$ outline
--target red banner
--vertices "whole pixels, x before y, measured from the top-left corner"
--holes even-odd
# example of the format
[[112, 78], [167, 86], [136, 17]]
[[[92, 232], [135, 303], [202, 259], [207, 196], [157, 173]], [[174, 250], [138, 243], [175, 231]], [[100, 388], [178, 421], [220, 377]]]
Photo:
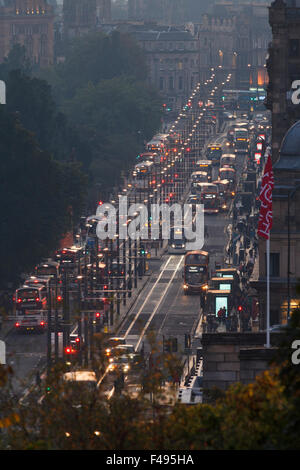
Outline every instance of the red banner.
[[269, 239], [270, 235], [270, 231], [272, 227], [272, 193], [274, 186], [274, 177], [273, 173], [271, 156], [269, 155], [265, 166], [263, 178], [262, 179], [261, 190], [259, 198], [261, 202], [260, 211], [257, 234], [263, 238]]

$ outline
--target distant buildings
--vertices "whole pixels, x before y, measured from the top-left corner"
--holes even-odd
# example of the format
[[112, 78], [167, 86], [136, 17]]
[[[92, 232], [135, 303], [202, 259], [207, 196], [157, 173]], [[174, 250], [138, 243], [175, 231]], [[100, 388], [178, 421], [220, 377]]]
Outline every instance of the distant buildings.
[[197, 25], [198, 30], [200, 57], [200, 73], [201, 79], [206, 79], [210, 73], [211, 67], [218, 67], [234, 73], [235, 89], [245, 89], [263, 87], [267, 84], [268, 80], [265, 64], [267, 54], [268, 44], [271, 38], [271, 32], [268, 22], [267, 2], [253, 3], [218, 2], [213, 5], [211, 13], [204, 14], [201, 23]]
[[64, 35], [66, 39], [69, 39], [86, 34], [96, 29], [97, 25], [111, 21], [111, 0], [64, 0], [63, 5], [63, 19]]
[[197, 38], [188, 31], [172, 28], [167, 28], [159, 30], [141, 31], [131, 32], [144, 52], [149, 72], [148, 78], [150, 83], [158, 89], [164, 98], [168, 107], [173, 110], [181, 108], [185, 103], [191, 92], [199, 81], [199, 51]]
[[155, 21], [160, 24], [169, 25], [177, 25], [183, 23], [186, 18], [185, 12], [186, 0], [128, 0], [128, 20]]
[[20, 44], [25, 46], [27, 56], [34, 64], [38, 64], [43, 67], [53, 63], [54, 57], [54, 15], [53, 8], [47, 0], [0, 0], [0, 62], [6, 57], [14, 44]]

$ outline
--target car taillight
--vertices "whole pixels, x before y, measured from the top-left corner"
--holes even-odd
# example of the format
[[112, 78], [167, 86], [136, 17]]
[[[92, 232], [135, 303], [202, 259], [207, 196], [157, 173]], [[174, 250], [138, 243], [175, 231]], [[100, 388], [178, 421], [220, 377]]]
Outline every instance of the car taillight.
[[44, 320], [43, 322], [42, 320], [40, 323], [40, 326], [44, 326], [45, 324]]
[[15, 325], [15, 327], [20, 327], [20, 323], [18, 322], [16, 322]]
[[18, 303], [21, 303], [22, 301], [21, 297], [20, 299], [19, 297], [17, 300]]
[[37, 303], [38, 302], [41, 300], [38, 298], [35, 299]]

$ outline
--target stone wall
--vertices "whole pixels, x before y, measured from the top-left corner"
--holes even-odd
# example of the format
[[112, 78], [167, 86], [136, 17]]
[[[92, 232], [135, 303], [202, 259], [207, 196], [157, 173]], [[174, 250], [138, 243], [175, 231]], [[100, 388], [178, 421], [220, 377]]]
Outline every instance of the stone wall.
[[206, 392], [217, 388], [223, 390], [227, 390], [230, 385], [237, 382], [249, 383], [254, 381], [256, 375], [262, 371], [267, 369], [270, 360], [280, 340], [281, 334], [277, 333], [271, 334], [271, 344], [273, 347], [267, 350], [263, 347], [266, 342], [266, 334], [261, 332], [256, 332], [234, 333], [231, 332], [227, 333], [207, 333], [202, 335], [203, 361], [203, 378], [204, 400], [205, 401]]

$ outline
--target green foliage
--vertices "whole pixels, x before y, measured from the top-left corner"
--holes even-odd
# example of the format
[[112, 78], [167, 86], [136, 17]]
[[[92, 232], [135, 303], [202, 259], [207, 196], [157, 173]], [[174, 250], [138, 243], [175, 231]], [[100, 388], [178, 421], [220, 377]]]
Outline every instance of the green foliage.
[[[161, 113], [161, 101], [157, 93], [146, 84], [147, 72], [144, 55], [142, 51], [130, 36], [114, 32], [109, 36], [102, 33], [89, 34], [75, 40], [67, 47], [65, 61], [57, 65], [49, 71], [41, 71], [40, 76], [48, 79], [53, 87], [53, 93], [60, 108], [84, 150], [76, 152], [88, 173], [91, 185], [96, 185], [106, 192], [120, 181], [121, 170], [126, 170], [134, 163], [136, 155], [143, 147], [144, 141], [150, 139], [160, 127]], [[78, 141], [73, 147], [78, 150]]]
[[45, 152], [39, 148], [31, 133], [24, 129], [19, 121], [1, 107], [0, 118], [0, 173], [1, 177], [0, 194], [2, 205], [2, 214], [0, 226], [0, 254], [2, 261], [0, 268], [0, 284], [16, 281], [21, 273], [30, 272], [36, 263], [41, 261], [42, 257], [47, 257], [52, 250], [56, 249], [62, 236], [70, 228], [70, 207], [82, 204], [83, 178], [77, 165], [58, 164]]

